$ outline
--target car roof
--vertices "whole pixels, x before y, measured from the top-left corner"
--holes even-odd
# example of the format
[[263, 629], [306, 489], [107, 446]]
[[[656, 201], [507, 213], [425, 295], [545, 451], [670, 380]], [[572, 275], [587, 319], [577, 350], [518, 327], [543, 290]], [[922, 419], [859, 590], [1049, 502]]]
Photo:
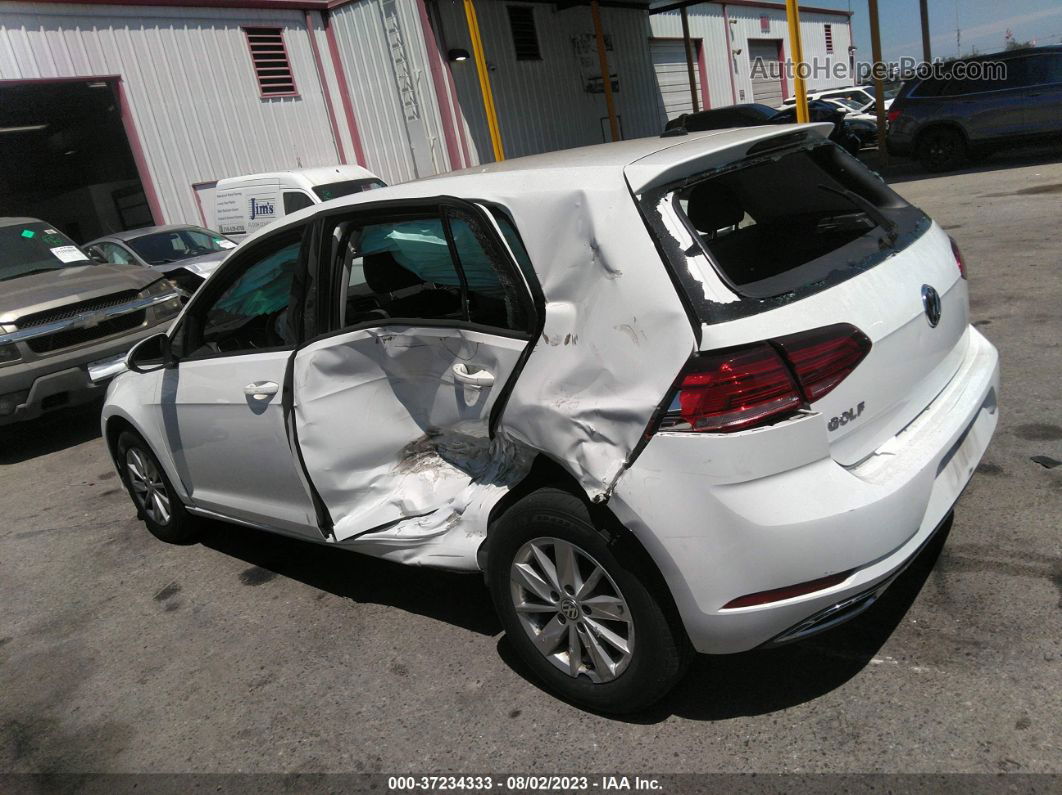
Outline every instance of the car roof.
[[162, 225], [146, 227], [142, 227], [109, 233], [101, 236], [85, 244], [90, 245], [105, 240], [114, 240], [127, 241], [135, 239], [145, 235], [157, 233], [162, 233], [187, 229], [202, 229], [212, 234], [218, 234], [205, 229], [199, 225], [185, 224], [171, 224], [167, 225]]
[[241, 184], [254, 180], [278, 179], [283, 176], [296, 177], [307, 181], [313, 186], [339, 181], [354, 179], [378, 179], [377, 175], [360, 166], [354, 165], [335, 165], [314, 167], [298, 169], [287, 169], [236, 176], [224, 178], [218, 181], [216, 189], [224, 189], [235, 184]]
[[947, 67], [957, 62], [969, 62], [1003, 58], [1007, 59], [1015, 57], [1020, 57], [1032, 54], [1051, 53], [1062, 53], [1062, 45], [1050, 45], [1044, 46], [1026, 47], [1017, 49], [1001, 51], [994, 53], [973, 55], [962, 58], [957, 61], [946, 62], [943, 66]]
[[321, 207], [339, 208], [383, 201], [451, 196], [472, 200], [497, 201], [507, 206], [527, 206], [540, 201], [546, 192], [557, 200], [593, 196], [592, 201], [612, 202], [616, 190], [639, 192], [673, 178], [676, 173], [720, 160], [740, 159], [749, 147], [762, 140], [803, 130], [826, 139], [834, 126], [828, 122], [803, 125], [788, 124], [733, 128], [645, 138], [576, 148], [506, 160], [350, 195], [297, 211], [255, 233], [242, 244], [247, 245], [255, 239], [304, 222], [315, 215]]
[[11, 226], [16, 226], [34, 223], [47, 224], [47, 222], [40, 219], [29, 217], [0, 217], [0, 228]]

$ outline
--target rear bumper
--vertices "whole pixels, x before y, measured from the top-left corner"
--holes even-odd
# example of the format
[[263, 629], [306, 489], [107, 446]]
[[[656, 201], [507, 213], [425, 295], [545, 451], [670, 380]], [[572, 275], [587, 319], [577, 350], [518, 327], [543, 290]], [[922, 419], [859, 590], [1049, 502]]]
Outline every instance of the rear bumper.
[[88, 365], [93, 362], [124, 354], [135, 344], [144, 338], [166, 331], [173, 319], [169, 318], [162, 323], [137, 329], [130, 333], [89, 345], [43, 357], [24, 363], [17, 363], [0, 369], [0, 399], [14, 395], [14, 409], [9, 413], [0, 413], [0, 427], [10, 424], [34, 419], [49, 411], [86, 403], [104, 396], [110, 378], [95, 382], [89, 377]]
[[[966, 355], [951, 382], [913, 422], [860, 463], [846, 468], [831, 459], [823, 440], [824, 455], [811, 463], [787, 462], [801, 435], [826, 440], [822, 417], [813, 415], [763, 435], [760, 447], [746, 442], [739, 448], [749, 459], [730, 466], [731, 473], [744, 471], [753, 477], [714, 483], [721, 466], [702, 436], [658, 433], [618, 483], [610, 504], [619, 519], [637, 535], [656, 562], [668, 584], [694, 647], [705, 654], [737, 652], [807, 634], [799, 627], [822, 612], [845, 602], [844, 618], [857, 614], [858, 599], [876, 595], [912, 560], [949, 513], [989, 443], [997, 422], [998, 356], [993, 346], [971, 327]], [[845, 580], [824, 590], [764, 605], [727, 609], [722, 607], [737, 597], [819, 579], [847, 571]], [[804, 629], [822, 630], [836, 623], [821, 621]], [[757, 477], [765, 466], [774, 473]]]
[[848, 596], [802, 620], [763, 645], [767, 647], [783, 645], [805, 639], [838, 626], [858, 616], [870, 608], [887, 589], [925, 549], [942, 528], [951, 524], [954, 514], [950, 511], [937, 527], [902, 564], [885, 579], [852, 596]]

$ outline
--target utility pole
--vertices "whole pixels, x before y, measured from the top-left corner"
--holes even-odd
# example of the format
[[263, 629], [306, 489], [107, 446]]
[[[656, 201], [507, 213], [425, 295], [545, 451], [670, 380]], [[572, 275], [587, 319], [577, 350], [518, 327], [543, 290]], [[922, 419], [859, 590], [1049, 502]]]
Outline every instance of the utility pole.
[[495, 105], [480, 31], [478, 23], [478, 17], [472, 0], [464, 0], [464, 8], [480, 86], [483, 106], [495, 161], [503, 161], [505, 157]]
[[612, 91], [610, 71], [607, 55], [603, 29], [598, 0], [591, 0], [591, 10], [592, 20], [595, 32], [595, 37], [603, 83], [603, 87], [610, 127], [611, 142], [620, 141], [620, 130]]
[[795, 66], [794, 75], [797, 123], [806, 123], [810, 120], [808, 107], [806, 85], [801, 68], [804, 64], [799, 18], [798, 0], [786, 0], [786, 12], [790, 37], [791, 57]]
[[927, 64], [932, 61], [930, 36], [929, 27], [928, 0], [920, 0], [921, 27], [922, 31], [923, 59]]
[[961, 31], [959, 9], [959, 1], [955, 0], [956, 31], [956, 57], [961, 58]]
[[696, 81], [693, 60], [693, 53], [688, 20], [687, 8], [684, 4], [681, 8], [681, 17], [684, 47], [691, 95], [692, 109], [695, 114], [699, 111], [699, 104], [696, 87]]
[[877, 120], [877, 137], [879, 157], [882, 165], [888, 165], [888, 155], [886, 141], [886, 115], [884, 103], [884, 88], [881, 75], [882, 53], [878, 7], [878, 0], [868, 0], [871, 39], [876, 112]]

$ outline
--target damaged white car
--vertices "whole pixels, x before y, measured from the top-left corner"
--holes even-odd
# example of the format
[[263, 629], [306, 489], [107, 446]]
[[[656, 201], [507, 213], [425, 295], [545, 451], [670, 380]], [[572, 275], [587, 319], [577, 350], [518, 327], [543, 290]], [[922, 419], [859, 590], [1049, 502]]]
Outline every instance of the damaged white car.
[[730, 653], [802, 638], [852, 617], [870, 605], [946, 520], [997, 425], [998, 354], [968, 320], [967, 282], [959, 251], [940, 228], [826, 138], [829, 125], [728, 130], [633, 141], [527, 158], [356, 195], [301, 211], [245, 242], [193, 297], [169, 333], [140, 343], [108, 393], [102, 426], [117, 467], [147, 527], [164, 541], [191, 541], [197, 516], [219, 518], [408, 564], [483, 572], [513, 647], [550, 688], [572, 701], [608, 712], [640, 709], [676, 683], [692, 653]]

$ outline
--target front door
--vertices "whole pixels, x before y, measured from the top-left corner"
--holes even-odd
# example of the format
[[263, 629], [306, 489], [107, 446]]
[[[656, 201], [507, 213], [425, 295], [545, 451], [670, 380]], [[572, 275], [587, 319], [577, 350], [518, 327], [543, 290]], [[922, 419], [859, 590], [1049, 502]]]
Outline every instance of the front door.
[[181, 478], [188, 489], [194, 506], [289, 532], [319, 536], [313, 504], [290, 445], [286, 427], [282, 388], [297, 339], [293, 293], [297, 272], [305, 266], [303, 251], [304, 228], [263, 239], [235, 256], [201, 294], [195, 296], [174, 339], [180, 363], [164, 375], [161, 400], [164, 428]]
[[471, 483], [495, 476], [500, 453], [490, 437], [490, 415], [517, 369], [535, 327], [536, 312], [526, 282], [494, 224], [508, 221], [464, 202], [444, 200], [414, 208], [383, 203], [370, 209], [334, 211], [324, 221], [322, 251], [332, 270], [333, 293], [326, 300], [326, 334], [298, 351], [292, 372], [299, 448], [309, 477], [327, 509], [336, 541], [392, 528], [410, 518], [427, 526], [445, 526], [446, 517], [462, 511], [461, 497]]

